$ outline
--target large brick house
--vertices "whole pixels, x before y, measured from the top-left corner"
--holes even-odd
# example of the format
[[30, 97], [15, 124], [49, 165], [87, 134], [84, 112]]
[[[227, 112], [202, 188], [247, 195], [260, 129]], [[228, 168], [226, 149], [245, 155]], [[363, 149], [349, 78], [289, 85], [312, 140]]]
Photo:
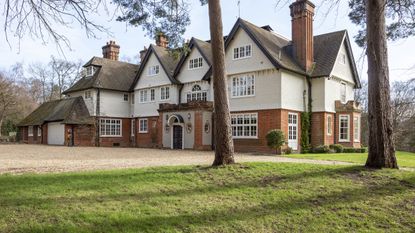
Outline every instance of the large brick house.
[[[360, 108], [354, 100], [354, 89], [361, 88], [347, 31], [340, 31], [314, 36], [313, 29], [314, 4], [306, 0], [298, 0], [290, 6], [292, 21], [292, 41], [276, 33], [268, 26], [260, 27], [239, 18], [225, 40], [225, 63], [227, 76], [232, 129], [236, 151], [271, 151], [266, 145], [265, 136], [270, 129], [280, 129], [285, 133], [288, 145], [295, 150], [300, 150], [301, 126], [301, 113], [311, 110], [311, 142], [313, 146], [335, 144], [342, 144], [349, 147], [360, 147]], [[188, 45], [189, 51], [177, 59], [167, 50], [168, 42], [161, 34], [156, 40], [156, 45], [152, 45], [140, 52], [141, 60], [139, 65], [117, 61], [120, 47], [111, 41], [103, 47], [103, 58], [93, 57], [84, 67], [84, 77], [73, 86], [64, 92], [66, 99], [56, 102], [75, 101], [79, 108], [89, 110], [73, 116], [84, 120], [70, 121], [63, 119], [48, 120], [48, 116], [37, 113], [51, 103], [45, 103], [23, 121], [20, 126], [23, 142], [33, 143], [37, 129], [42, 129], [38, 141], [47, 144], [88, 145], [93, 146], [118, 146], [208, 150], [214, 148], [213, 92], [211, 67], [212, 59], [210, 42], [192, 38]], [[64, 135], [60, 141], [50, 141], [47, 135]], [[62, 125], [59, 129], [54, 125]]]

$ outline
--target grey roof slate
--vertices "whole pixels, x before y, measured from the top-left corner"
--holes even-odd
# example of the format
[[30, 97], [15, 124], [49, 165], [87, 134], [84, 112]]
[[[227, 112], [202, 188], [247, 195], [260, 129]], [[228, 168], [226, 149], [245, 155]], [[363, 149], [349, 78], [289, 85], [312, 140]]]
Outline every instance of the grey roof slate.
[[90, 116], [88, 110], [82, 97], [74, 97], [65, 99], [46, 102], [41, 105], [18, 124], [20, 126], [41, 125], [47, 122], [63, 121], [63, 123], [72, 124], [93, 124], [93, 120]]
[[134, 64], [97, 57], [94, 57], [83, 66], [86, 67], [92, 65], [98, 68], [95, 73], [92, 77], [83, 77], [71, 87], [63, 92], [63, 94], [67, 94], [73, 92], [93, 88], [113, 90], [120, 91], [129, 91], [138, 70], [140, 66]]

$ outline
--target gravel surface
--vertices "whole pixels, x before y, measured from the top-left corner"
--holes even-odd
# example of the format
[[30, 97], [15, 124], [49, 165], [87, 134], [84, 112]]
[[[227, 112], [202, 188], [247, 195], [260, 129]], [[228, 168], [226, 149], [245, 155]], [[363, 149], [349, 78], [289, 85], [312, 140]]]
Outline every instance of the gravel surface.
[[[104, 170], [126, 168], [134, 168], [156, 166], [191, 165], [208, 165], [212, 163], [215, 154], [211, 151], [175, 150], [146, 149], [136, 148], [113, 148], [91, 147], [73, 147], [19, 144], [5, 144], [0, 146], [0, 174], [9, 173], [15, 174], [30, 173], [64, 172], [79, 171]], [[340, 165], [351, 164], [345, 162], [323, 161], [278, 157], [274, 155], [259, 155], [238, 153], [234, 156], [237, 162], [283, 162], [302, 163], [323, 164]]]

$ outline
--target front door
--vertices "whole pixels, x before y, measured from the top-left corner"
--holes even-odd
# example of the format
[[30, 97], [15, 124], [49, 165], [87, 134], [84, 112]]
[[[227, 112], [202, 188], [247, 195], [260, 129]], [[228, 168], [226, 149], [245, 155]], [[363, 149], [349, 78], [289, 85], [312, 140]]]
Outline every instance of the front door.
[[289, 113], [288, 116], [288, 146], [292, 148], [293, 150], [297, 150], [298, 148], [298, 114], [296, 113]]
[[183, 130], [182, 126], [178, 125], [173, 125], [173, 149], [183, 149], [182, 144], [183, 146]]

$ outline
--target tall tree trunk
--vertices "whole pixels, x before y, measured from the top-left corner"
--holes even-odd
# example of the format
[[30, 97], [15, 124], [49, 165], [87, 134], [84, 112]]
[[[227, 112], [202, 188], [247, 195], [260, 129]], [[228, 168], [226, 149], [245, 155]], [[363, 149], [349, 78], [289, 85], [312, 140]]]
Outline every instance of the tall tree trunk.
[[224, 47], [223, 30], [221, 12], [220, 0], [208, 0], [209, 12], [210, 28], [211, 40], [211, 44], [213, 59], [212, 69], [213, 73], [214, 104], [215, 138], [215, 158], [213, 164], [215, 166], [234, 163], [234, 151], [231, 128], [230, 122], [230, 118], [227, 81], [225, 75]]
[[368, 104], [369, 120], [369, 154], [366, 163], [366, 167], [377, 168], [398, 168], [395, 153], [393, 138], [393, 131], [391, 121], [390, 94], [388, 62], [385, 22], [385, 10], [386, 0], [366, 0], [367, 44], [368, 68], [368, 80], [369, 100]]

